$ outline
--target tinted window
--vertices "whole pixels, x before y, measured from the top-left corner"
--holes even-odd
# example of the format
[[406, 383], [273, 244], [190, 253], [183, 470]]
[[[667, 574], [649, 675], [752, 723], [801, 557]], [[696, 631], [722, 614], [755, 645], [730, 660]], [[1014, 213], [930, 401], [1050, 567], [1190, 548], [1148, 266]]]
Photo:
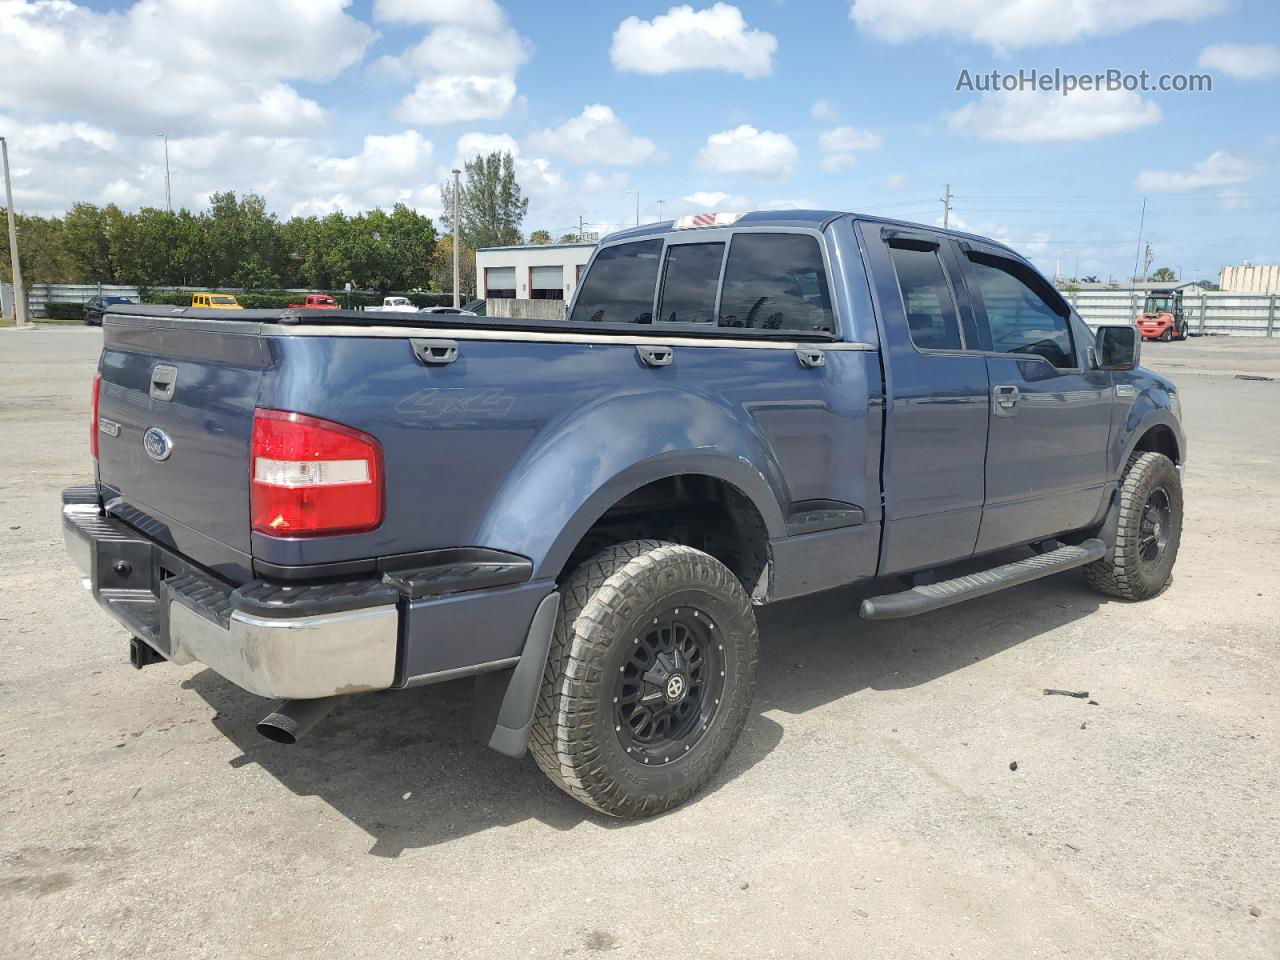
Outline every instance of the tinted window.
[[898, 280], [906, 313], [909, 335], [914, 345], [921, 349], [958, 350], [963, 348], [955, 303], [936, 250], [893, 246], [890, 250]]
[[659, 314], [659, 323], [715, 323], [715, 302], [724, 248], [724, 243], [706, 243], [702, 244], [680, 244], [667, 246]]
[[570, 318], [574, 321], [619, 324], [652, 322], [652, 303], [662, 245], [660, 238], [608, 247], [599, 251], [589, 269]]
[[813, 236], [801, 234], [740, 233], [732, 238], [725, 273], [719, 318], [720, 327], [834, 333], [834, 322], [825, 270], [818, 242]]
[[1036, 290], [1034, 274], [1025, 268], [1004, 260], [971, 257], [971, 273], [985, 305], [994, 351], [1002, 353], [1039, 355], [1058, 368], [1072, 368], [1075, 364], [1067, 317]]

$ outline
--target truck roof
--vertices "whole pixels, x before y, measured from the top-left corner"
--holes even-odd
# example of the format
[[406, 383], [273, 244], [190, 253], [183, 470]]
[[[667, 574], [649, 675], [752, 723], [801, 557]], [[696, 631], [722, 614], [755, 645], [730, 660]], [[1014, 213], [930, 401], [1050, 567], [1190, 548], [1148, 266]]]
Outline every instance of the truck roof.
[[[951, 229], [944, 229], [933, 225], [859, 213], [851, 211], [795, 209], [790, 210], [753, 211], [742, 214], [732, 227], [802, 227], [821, 229], [834, 220], [845, 217], [902, 227], [926, 229], [959, 238], [990, 244], [1016, 254], [1008, 245], [984, 236]], [[674, 229], [675, 220], [668, 220], [625, 229], [608, 235], [601, 239], [601, 245], [625, 239], [637, 239], [669, 233]]]

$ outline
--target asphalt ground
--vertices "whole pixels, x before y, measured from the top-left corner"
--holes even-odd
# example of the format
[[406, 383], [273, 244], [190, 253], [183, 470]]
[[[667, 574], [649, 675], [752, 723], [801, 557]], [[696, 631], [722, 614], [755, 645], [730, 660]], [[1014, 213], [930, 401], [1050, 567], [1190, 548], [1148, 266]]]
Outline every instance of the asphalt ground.
[[[1280, 957], [1280, 509], [1280, 341], [1209, 339], [1146, 346], [1144, 363], [1178, 380], [1190, 442], [1185, 533], [1172, 587], [1142, 605], [1111, 601], [1091, 592], [1076, 571], [911, 620], [871, 623], [857, 619], [858, 590], [842, 590], [761, 610], [762, 660], [756, 704], [741, 743], [709, 791], [681, 809], [647, 822], [623, 823], [592, 814], [552, 787], [529, 760], [511, 761], [471, 741], [467, 683], [355, 698], [295, 748], [263, 742], [252, 727], [269, 706], [198, 665], [130, 668], [124, 630], [96, 608], [62, 550], [59, 490], [89, 477], [88, 400], [100, 332], [66, 328], [0, 332], [0, 957], [22, 958], [177, 957], [678, 957], [1268, 958]], [[1089, 691], [1089, 700], [1043, 695], [1044, 687]]]

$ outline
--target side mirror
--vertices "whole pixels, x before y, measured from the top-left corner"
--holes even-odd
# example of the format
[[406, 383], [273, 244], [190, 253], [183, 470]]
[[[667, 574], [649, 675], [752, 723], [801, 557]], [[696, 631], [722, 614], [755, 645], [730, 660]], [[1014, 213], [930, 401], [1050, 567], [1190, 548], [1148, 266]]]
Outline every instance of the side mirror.
[[1140, 345], [1137, 329], [1131, 325], [1100, 326], [1096, 331], [1095, 346], [1095, 364], [1098, 369], [1121, 371], [1134, 369], [1138, 366], [1140, 354]]

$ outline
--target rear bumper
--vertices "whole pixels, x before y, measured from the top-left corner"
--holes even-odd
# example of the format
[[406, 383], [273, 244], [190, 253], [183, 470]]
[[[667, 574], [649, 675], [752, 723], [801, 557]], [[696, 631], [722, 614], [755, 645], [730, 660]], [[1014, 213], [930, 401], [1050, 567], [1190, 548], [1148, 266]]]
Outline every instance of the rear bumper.
[[212, 577], [120, 521], [102, 514], [94, 487], [76, 487], [63, 492], [63, 534], [66, 547], [98, 603], [127, 628], [176, 664], [198, 661], [249, 692], [265, 697], [304, 699], [383, 689], [395, 684], [399, 628], [398, 591], [377, 581], [283, 586], [256, 582], [236, 588]]

